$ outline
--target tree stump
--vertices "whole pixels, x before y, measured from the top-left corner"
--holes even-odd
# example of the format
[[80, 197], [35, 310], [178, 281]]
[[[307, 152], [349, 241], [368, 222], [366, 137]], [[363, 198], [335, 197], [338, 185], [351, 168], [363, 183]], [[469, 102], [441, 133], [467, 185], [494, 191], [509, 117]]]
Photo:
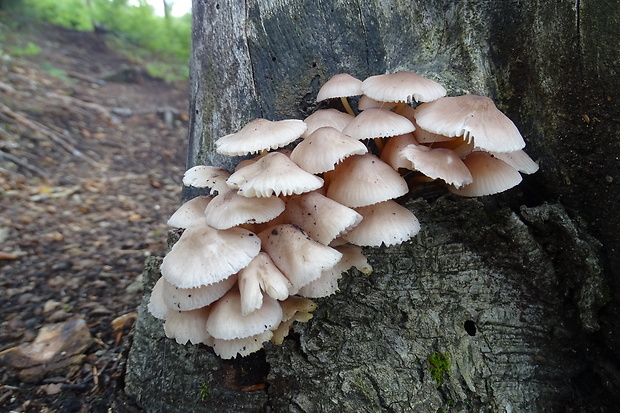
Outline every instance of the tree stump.
[[360, 78], [407, 69], [443, 83], [450, 95], [473, 93], [491, 96], [522, 130], [531, 156], [540, 161], [541, 171], [505, 195], [473, 200], [436, 192], [406, 202], [422, 223], [422, 232], [409, 242], [393, 247], [364, 250], [376, 272], [369, 276], [353, 271], [340, 281], [340, 293], [317, 301], [319, 306], [310, 322], [297, 325], [282, 346], [269, 345], [259, 353], [239, 360], [222, 361], [204, 346], [181, 346], [165, 338], [161, 324], [144, 310], [153, 284], [158, 277], [158, 259], [148, 261], [145, 271], [145, 294], [127, 367], [126, 392], [149, 412], [198, 411], [286, 411], [305, 412], [356, 411], [535, 411], [614, 406], [613, 388], [620, 386], [617, 280], [620, 221], [613, 208], [620, 199], [617, 185], [619, 146], [608, 137], [620, 133], [618, 83], [609, 63], [620, 61], [620, 51], [614, 48], [611, 34], [620, 32], [620, 11], [602, 2], [464, 2], [446, 1], [311, 3], [292, 0], [237, 3], [194, 2], [189, 166], [206, 163], [231, 169], [236, 161], [214, 154], [214, 140], [238, 129], [253, 118], [304, 118], [317, 107], [314, 100], [319, 87], [335, 73], [346, 72]]

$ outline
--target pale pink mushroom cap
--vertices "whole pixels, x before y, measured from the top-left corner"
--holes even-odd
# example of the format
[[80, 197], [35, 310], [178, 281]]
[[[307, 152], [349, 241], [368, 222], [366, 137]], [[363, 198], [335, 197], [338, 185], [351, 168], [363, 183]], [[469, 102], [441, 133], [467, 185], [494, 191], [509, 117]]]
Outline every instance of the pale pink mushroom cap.
[[315, 174], [333, 170], [336, 164], [345, 158], [357, 154], [364, 154], [368, 151], [365, 145], [358, 140], [348, 136], [331, 127], [323, 127], [318, 129], [299, 143], [291, 153], [290, 159], [303, 169], [310, 173]]
[[291, 296], [281, 303], [283, 314], [282, 321], [278, 327], [274, 332], [271, 342], [278, 345], [281, 345], [285, 337], [288, 335], [290, 328], [295, 321], [306, 322], [310, 320], [313, 316], [309, 314], [317, 308], [316, 304], [312, 301], [308, 299], [296, 296]]
[[337, 74], [330, 78], [320, 89], [317, 95], [317, 103], [327, 99], [355, 96], [363, 94], [361, 87], [362, 81], [349, 74], [343, 73], [341, 74]]
[[372, 108], [391, 109], [396, 106], [397, 106], [397, 102], [384, 102], [373, 99], [366, 95], [360, 97], [357, 107], [359, 111], [363, 111]]
[[389, 102], [410, 102], [414, 100], [417, 102], [426, 102], [434, 100], [446, 95], [446, 91], [444, 87], [434, 81], [409, 71], [396, 72], [396, 73], [373, 76], [368, 78], [362, 82], [362, 89], [364, 94], [378, 101]]
[[239, 290], [241, 295], [242, 309], [242, 314], [246, 315], [262, 306], [263, 298], [263, 291], [273, 298], [279, 300], [284, 300], [289, 296], [288, 292], [292, 285], [281, 271], [277, 267], [267, 253], [261, 251], [250, 263], [250, 264], [239, 272]]
[[285, 210], [281, 217], [281, 223], [293, 224], [303, 229], [306, 234], [316, 241], [324, 245], [328, 245], [333, 239], [357, 225], [361, 221], [362, 217], [352, 209], [341, 204], [315, 191], [304, 194], [290, 197], [287, 201]]
[[521, 182], [522, 178], [519, 172], [510, 165], [486, 152], [478, 151], [470, 153], [464, 161], [472, 175], [474, 182], [459, 189], [448, 187], [451, 192], [461, 196], [472, 197], [491, 195], [505, 191], [517, 185]]
[[160, 277], [152, 289], [151, 294], [147, 308], [150, 314], [156, 318], [161, 320], [165, 320], [167, 314], [170, 309], [165, 303], [163, 299], [163, 288], [164, 278]]
[[205, 327], [206, 322], [209, 315], [209, 307], [188, 311], [169, 311], [164, 324], [164, 330], [167, 337], [175, 339], [177, 343], [184, 345], [189, 341], [193, 344], [200, 344], [198, 343], [210, 344], [212, 337], [207, 331]]
[[317, 298], [326, 297], [333, 294], [339, 290], [338, 285], [338, 281], [346, 271], [355, 266], [366, 274], [370, 274], [372, 270], [361, 250], [359, 246], [349, 244], [345, 244], [334, 248], [343, 254], [339, 262], [331, 269], [322, 272], [318, 279], [303, 287], [298, 292], [301, 296], [309, 298]]
[[387, 246], [399, 244], [410, 239], [420, 231], [420, 225], [418, 220], [413, 213], [406, 208], [394, 201], [390, 200], [381, 203], [355, 209], [364, 217], [360, 224], [344, 236], [346, 240], [353, 244], [361, 246], [372, 246], [377, 247], [384, 243]]
[[239, 228], [233, 228], [225, 230], [218, 230], [207, 225], [191, 227], [185, 230], [179, 239], [164, 258], [161, 267], [162, 274], [168, 282], [181, 288], [193, 288], [218, 282], [237, 272], [248, 264], [260, 252], [260, 239], [252, 232]]
[[264, 343], [269, 341], [273, 335], [273, 331], [267, 330], [265, 332], [248, 337], [234, 339], [230, 340], [212, 339], [212, 343], [211, 345], [217, 355], [223, 359], [231, 359], [239, 355], [243, 357], [262, 349]]
[[410, 133], [396, 136], [389, 139], [385, 145], [381, 153], [380, 159], [390, 165], [393, 169], [397, 170], [400, 168], [411, 169], [411, 162], [406, 158], [402, 152], [408, 145], [417, 145], [418, 143], [413, 134]]
[[423, 104], [416, 108], [415, 118], [418, 125], [425, 130], [450, 137], [461, 136], [473, 142], [475, 147], [494, 152], [512, 152], [523, 148], [525, 143], [515, 124], [497, 108], [492, 100], [483, 96], [465, 95], [454, 97], [447, 97]]
[[361, 113], [343, 129], [343, 133], [351, 137], [359, 140], [376, 138], [381, 137], [389, 137], [409, 133], [414, 131], [415, 127], [412, 122], [402, 116], [385, 109], [373, 108], [369, 108]]
[[264, 119], [255, 119], [246, 124], [241, 130], [236, 133], [227, 135], [215, 141], [216, 151], [221, 154], [231, 156], [240, 156], [258, 152], [263, 150], [276, 149], [285, 146], [301, 136], [307, 128], [307, 124], [300, 120], [290, 119], [278, 121], [271, 121]]
[[193, 288], [180, 288], [173, 285], [167, 281], [162, 277], [163, 283], [162, 294], [163, 300], [167, 307], [179, 311], [187, 311], [196, 309], [207, 306], [223, 296], [227, 291], [231, 289], [237, 280], [237, 275], [234, 274], [221, 281], [211, 284]]
[[429, 177], [435, 179], [442, 179], [447, 183], [453, 185], [458, 188], [471, 183], [473, 178], [468, 168], [456, 153], [450, 149], [440, 148], [432, 149], [428, 147], [419, 145], [408, 145], [402, 152], [403, 156], [411, 162], [412, 169], [416, 170]]
[[327, 197], [349, 207], [354, 208], [373, 204], [405, 195], [408, 191], [407, 182], [392, 167], [371, 154], [355, 155], [345, 159], [342, 163], [338, 164], [332, 176], [332, 180], [327, 191]]
[[264, 197], [277, 196], [281, 194], [286, 195], [298, 194], [311, 191], [320, 188], [323, 184], [323, 179], [304, 171], [285, 155], [277, 152], [273, 152], [266, 155], [256, 162], [240, 169], [230, 176], [227, 182], [230, 187], [239, 190], [238, 193], [243, 196], [250, 197]]
[[276, 328], [279, 324], [282, 318], [282, 310], [278, 301], [268, 296], [263, 297], [263, 305], [258, 309], [244, 316], [241, 309], [241, 297], [238, 290], [232, 289], [225, 295], [211, 306], [211, 312], [206, 323], [206, 329], [208, 333], [217, 339], [229, 340], [257, 335]]
[[347, 113], [339, 111], [336, 109], [322, 109], [316, 111], [305, 119], [304, 121], [307, 125], [307, 129], [302, 136], [305, 138], [321, 127], [332, 127], [341, 132], [355, 117]]
[[335, 266], [340, 259], [342, 254], [336, 250], [314, 241], [299, 228], [293, 225], [285, 224], [269, 228], [258, 234], [262, 241], [263, 250], [269, 255], [275, 264], [289, 280], [292, 285], [288, 295], [296, 294], [299, 289], [320, 277], [322, 271], [327, 270]]
[[186, 186], [191, 186], [197, 188], [210, 188], [210, 194], [214, 194], [216, 192], [221, 192], [226, 190], [226, 179], [230, 176], [230, 172], [225, 169], [217, 167], [203, 165], [199, 165], [191, 168], [184, 173], [183, 180], [183, 184]]
[[522, 150], [511, 152], [490, 152], [493, 156], [507, 163], [517, 170], [522, 173], [528, 174], [532, 174], [539, 170], [539, 165], [529, 157], [529, 155]]
[[167, 225], [178, 228], [187, 228], [196, 225], [203, 225], [206, 223], [205, 216], [205, 209], [212, 199], [210, 196], [201, 196], [192, 199], [186, 202], [174, 212], [167, 222]]
[[272, 197], [250, 198], [239, 195], [236, 190], [228, 190], [230, 191], [217, 195], [209, 204], [204, 211], [205, 222], [209, 225], [217, 229], [227, 229], [245, 223], [263, 223], [272, 220], [284, 211], [285, 207], [285, 202], [277, 197]]

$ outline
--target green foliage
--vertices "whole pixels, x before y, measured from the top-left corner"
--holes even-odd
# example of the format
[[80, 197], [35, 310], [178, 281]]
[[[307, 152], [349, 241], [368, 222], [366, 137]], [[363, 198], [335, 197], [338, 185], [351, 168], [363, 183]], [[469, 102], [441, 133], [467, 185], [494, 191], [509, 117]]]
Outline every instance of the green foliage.
[[447, 353], [436, 352], [431, 354], [427, 360], [429, 364], [428, 369], [431, 374], [431, 376], [436, 382], [438, 387], [442, 385], [444, 380], [444, 377], [450, 373], [450, 367], [449, 354]]
[[24, 47], [13, 47], [8, 50], [9, 54], [17, 57], [21, 56], [34, 55], [38, 54], [42, 51], [41, 50], [37, 45], [31, 42], [30, 42]]
[[43, 62], [41, 65], [41, 68], [48, 73], [60, 79], [61, 79], [67, 83], [70, 83], [70, 79], [65, 71], [56, 67], [51, 64], [47, 62]]
[[92, 24], [89, 17], [89, 11], [84, 0], [24, 0], [24, 4], [27, 10], [36, 18], [59, 25], [79, 30], [92, 30]]
[[[101, 25], [116, 35], [124, 43], [129, 43], [147, 50], [151, 55], [155, 54], [169, 64], [178, 67], [186, 67], [189, 60], [190, 48], [191, 15], [166, 18], [155, 14], [153, 8], [144, 2], [140, 2], [137, 6], [129, 4], [127, 0], [23, 0], [24, 7], [23, 11], [35, 18], [78, 30], [93, 30], [94, 24]], [[188, 76], [183, 69], [172, 71], [155, 67], [152, 72], [164, 72], [166, 78], [174, 80]]]

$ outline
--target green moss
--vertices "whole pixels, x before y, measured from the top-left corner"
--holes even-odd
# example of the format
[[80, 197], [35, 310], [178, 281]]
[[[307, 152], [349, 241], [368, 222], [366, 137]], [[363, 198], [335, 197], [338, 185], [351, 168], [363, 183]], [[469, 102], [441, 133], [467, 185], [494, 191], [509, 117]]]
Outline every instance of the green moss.
[[202, 383], [201, 388], [199, 392], [199, 396], [201, 401], [204, 401], [209, 397], [210, 393], [209, 385], [207, 381], [206, 381]]
[[449, 374], [450, 368], [449, 353], [435, 352], [429, 356], [427, 360], [428, 364], [428, 369], [431, 374], [431, 376], [436, 383], [438, 387], [442, 385], [444, 380], [444, 377]]

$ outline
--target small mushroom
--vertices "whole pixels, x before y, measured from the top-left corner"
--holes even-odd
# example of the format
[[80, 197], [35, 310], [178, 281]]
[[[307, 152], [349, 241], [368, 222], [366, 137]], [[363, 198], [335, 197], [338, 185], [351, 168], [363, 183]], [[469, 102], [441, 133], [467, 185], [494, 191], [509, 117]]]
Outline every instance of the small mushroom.
[[326, 172], [334, 169], [335, 165], [347, 157], [358, 154], [363, 154], [369, 152], [364, 144], [358, 140], [350, 137], [332, 127], [321, 127], [299, 143], [291, 153], [290, 159], [303, 169], [310, 173], [315, 174]]
[[198, 343], [210, 344], [212, 337], [207, 331], [205, 327], [209, 314], [210, 308], [205, 307], [189, 311], [169, 311], [164, 324], [164, 329], [165, 333], [168, 338], [174, 338], [178, 343], [183, 345], [190, 341], [193, 344], [200, 344]]
[[164, 258], [160, 269], [166, 280], [177, 287], [184, 288], [192, 288], [215, 283], [224, 279], [244, 268], [260, 252], [260, 239], [252, 232], [239, 228], [233, 228], [225, 230], [218, 230], [207, 225], [189, 227], [185, 230], [179, 239]]
[[238, 189], [238, 194], [248, 197], [264, 197], [277, 196], [281, 194], [286, 195], [298, 194], [311, 191], [320, 188], [323, 184], [323, 179], [304, 171], [285, 155], [277, 152], [273, 152], [266, 155], [253, 164], [243, 167], [231, 175], [228, 179], [227, 183], [231, 188]]
[[334, 249], [314, 241], [299, 228], [289, 224], [283, 224], [269, 228], [258, 234], [262, 242], [263, 249], [292, 284], [289, 295], [295, 295], [299, 289], [320, 277], [322, 271], [327, 270], [335, 266], [343, 254]]
[[198, 196], [186, 202], [178, 208], [168, 220], [167, 225], [177, 228], [187, 228], [196, 225], [203, 225], [206, 223], [205, 216], [205, 209], [213, 198], [210, 196]]
[[209, 225], [217, 229], [226, 229], [247, 223], [263, 223], [272, 220], [284, 211], [285, 207], [285, 202], [277, 197], [272, 197], [250, 198], [239, 195], [236, 190], [230, 190], [227, 192], [218, 194], [206, 207], [203, 214], [205, 222]]
[[188, 311], [208, 306], [223, 296], [226, 292], [230, 290], [237, 281], [238, 275], [235, 274], [215, 283], [192, 288], [180, 288], [173, 285], [167, 281], [162, 277], [163, 284], [161, 292], [163, 301], [168, 308], [179, 311]]
[[486, 152], [478, 151], [470, 153], [463, 161], [470, 171], [473, 179], [473, 182], [460, 188], [448, 187], [452, 193], [462, 196], [471, 197], [490, 195], [505, 191], [517, 185], [521, 182], [522, 178], [519, 172], [510, 165]]
[[360, 246], [370, 246], [377, 247], [383, 244], [389, 246], [401, 243], [410, 239], [420, 231], [420, 225], [418, 220], [413, 213], [393, 200], [389, 200], [377, 204], [359, 208], [355, 210], [364, 217], [361, 223], [345, 235], [344, 238], [351, 243]]
[[355, 117], [347, 113], [342, 112], [335, 109], [321, 109], [308, 116], [304, 121], [308, 126], [306, 131], [301, 136], [305, 138], [321, 127], [332, 127], [338, 131], [342, 131]]
[[515, 124], [497, 108], [492, 100], [487, 97], [474, 95], [464, 95], [455, 97], [446, 97], [423, 104], [416, 108], [415, 115], [416, 123], [422, 128], [430, 132], [450, 137], [463, 136], [466, 140], [473, 141], [475, 147], [494, 152], [513, 152], [521, 149], [526, 145]]
[[425, 102], [432, 101], [446, 95], [446, 89], [438, 83], [434, 81], [409, 71], [401, 71], [396, 73], [372, 76], [366, 79], [362, 82], [362, 89], [364, 94], [377, 101], [390, 102], [411, 102], [413, 99], [417, 102]]
[[227, 135], [218, 139], [215, 143], [216, 151], [221, 154], [231, 156], [241, 156], [266, 150], [273, 149], [277, 149], [285, 146], [292, 142], [303, 134], [307, 126], [302, 120], [290, 119], [278, 121], [271, 121], [264, 119], [255, 119], [244, 126], [241, 130], [236, 133]]
[[278, 301], [268, 296], [264, 297], [263, 305], [258, 309], [246, 315], [242, 315], [240, 292], [236, 289], [232, 289], [225, 295], [211, 306], [211, 311], [206, 322], [206, 331], [216, 339], [229, 340], [248, 337], [276, 328], [279, 324], [282, 318], [282, 310]]
[[186, 171], [183, 177], [183, 184], [186, 186], [191, 186], [197, 188], [210, 188], [210, 194], [213, 195], [216, 193], [226, 189], [225, 181], [230, 176], [230, 172], [225, 169], [217, 167], [202, 165], [195, 166]]
[[338, 98], [340, 99], [345, 109], [350, 115], [354, 115], [354, 114], [348, 102], [347, 97], [360, 95], [363, 93], [361, 87], [362, 81], [350, 75], [350, 74], [343, 73], [341, 74], [336, 74], [323, 85], [318, 92], [317, 97], [317, 103], [327, 99]]
[[332, 175], [332, 180], [327, 191], [327, 197], [349, 207], [354, 208], [373, 204], [405, 195], [408, 191], [407, 183], [392, 167], [370, 153], [363, 155], [355, 155], [345, 159], [342, 163], [337, 165]]
[[372, 139], [382, 137], [389, 137], [409, 133], [414, 131], [415, 127], [412, 122], [404, 117], [385, 109], [373, 108], [369, 108], [361, 113], [343, 129], [343, 133], [354, 138], [359, 140], [366, 139]]

